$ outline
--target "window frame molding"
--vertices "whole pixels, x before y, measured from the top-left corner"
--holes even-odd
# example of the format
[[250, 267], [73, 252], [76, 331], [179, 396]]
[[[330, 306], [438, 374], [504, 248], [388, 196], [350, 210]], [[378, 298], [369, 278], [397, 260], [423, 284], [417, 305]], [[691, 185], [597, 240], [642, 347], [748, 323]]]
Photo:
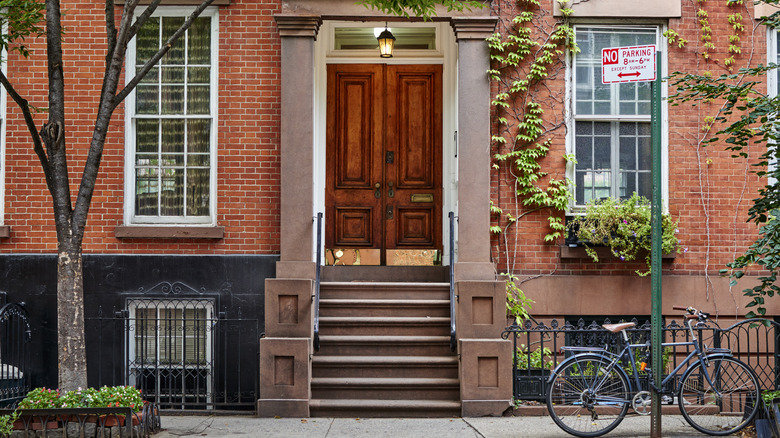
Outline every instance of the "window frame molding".
[[[123, 202], [124, 206], [123, 224], [116, 228], [124, 230], [150, 227], [161, 228], [217, 227], [218, 165], [218, 124], [219, 74], [219, 7], [210, 6], [201, 13], [201, 17], [211, 17], [211, 38], [210, 105], [211, 130], [210, 139], [209, 212], [209, 216], [187, 218], [182, 216], [166, 217], [135, 216], [136, 190], [135, 155], [136, 144], [134, 123], [137, 119], [135, 110], [136, 100], [136, 88], [125, 98], [125, 135], [124, 198]], [[188, 17], [192, 12], [192, 7], [172, 6], [159, 6], [151, 17]], [[125, 66], [125, 82], [129, 82], [134, 75], [136, 60], [136, 38], [134, 37], [128, 44]], [[117, 235], [117, 237], [165, 237], [158, 232], [147, 235], [141, 231], [128, 236]], [[201, 237], [197, 234], [185, 233], [186, 237]], [[140, 15], [145, 7], [136, 11], [136, 16]], [[206, 238], [215, 238], [210, 235]]]
[[[780, 64], [780, 37], [780, 29], [774, 29], [770, 27], [767, 27], [767, 64], [771, 63]], [[777, 82], [780, 81], [780, 73], [777, 69], [773, 69], [767, 72], [767, 96], [777, 96], [780, 91], [780, 87]], [[776, 183], [776, 179], [770, 176], [767, 176], [767, 185], [772, 185]], [[778, 162], [770, 162], [766, 170], [771, 170], [777, 166]]]
[[[565, 123], [567, 127], [566, 140], [566, 153], [575, 156], [576, 148], [576, 134], [575, 125], [576, 121], [619, 122], [651, 121], [647, 116], [627, 115], [617, 115], [613, 117], [598, 115], [584, 115], [576, 118], [576, 71], [574, 59], [575, 54], [567, 49], [566, 60], [565, 115]], [[661, 70], [660, 74], [662, 78], [668, 76], [668, 62], [667, 39], [662, 35], [667, 28], [666, 20], [637, 20], [623, 19], [615, 20], [593, 19], [573, 19], [571, 23], [575, 32], [578, 27], [594, 27], [619, 29], [656, 28], [656, 45], [657, 51], [661, 52]], [[668, 213], [669, 205], [669, 119], [667, 98], [668, 94], [668, 85], [664, 81], [661, 92], [661, 110], [662, 188], [663, 211]], [[571, 199], [566, 214], [569, 215], [582, 215], [585, 211], [585, 205], [576, 204], [576, 199]], [[566, 166], [566, 176], [572, 181], [571, 192], [576, 194], [575, 179], [576, 164], [569, 162]]]

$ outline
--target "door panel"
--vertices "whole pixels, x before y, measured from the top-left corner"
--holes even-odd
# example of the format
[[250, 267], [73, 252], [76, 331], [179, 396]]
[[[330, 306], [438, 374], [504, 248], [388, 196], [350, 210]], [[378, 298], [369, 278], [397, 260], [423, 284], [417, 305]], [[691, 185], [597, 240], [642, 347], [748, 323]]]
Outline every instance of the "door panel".
[[442, 161], [442, 102], [441, 89], [442, 67], [427, 65], [328, 65], [326, 180], [326, 248], [374, 248], [382, 250], [382, 262], [386, 261], [384, 251], [397, 248], [412, 249], [441, 249]]
[[394, 183], [394, 194], [385, 201], [396, 210], [394, 221], [386, 222], [386, 248], [426, 248], [441, 249], [442, 162], [441, 153], [442, 104], [441, 87], [441, 66], [421, 65], [387, 65], [387, 113], [386, 149], [394, 153], [393, 163], [386, 163], [387, 180]]
[[381, 157], [383, 145], [383, 128], [384, 84], [383, 69], [381, 65], [328, 65], [326, 179], [326, 247], [344, 247], [377, 248], [381, 247], [382, 223], [382, 199], [378, 197], [376, 183], [382, 186], [383, 172]]

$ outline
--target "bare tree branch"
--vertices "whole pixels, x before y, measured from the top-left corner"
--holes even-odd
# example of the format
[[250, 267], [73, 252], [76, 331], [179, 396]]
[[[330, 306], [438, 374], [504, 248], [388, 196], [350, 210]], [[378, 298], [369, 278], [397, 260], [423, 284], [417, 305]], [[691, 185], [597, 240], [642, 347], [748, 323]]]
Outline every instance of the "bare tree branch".
[[[148, 19], [154, 12], [157, 8], [161, 1], [162, 0], [153, 0], [138, 17], [133, 25], [129, 27], [129, 36], [128, 40], [135, 36], [140, 28], [143, 26]], [[137, 4], [139, 0], [134, 0], [133, 3]], [[132, 14], [128, 15], [132, 17]], [[132, 8], [135, 9], [135, 6]]]
[[214, 0], [204, 0], [186, 20], [182, 26], [165, 42], [161, 48], [152, 58], [147, 61], [139, 72], [134, 76], [115, 98], [114, 105], [115, 106], [122, 102], [143, 78], [158, 62], [170, 49], [175, 41], [184, 34], [194, 21]]
[[48, 157], [43, 147], [42, 141], [38, 133], [38, 129], [35, 123], [28, 101], [20, 96], [6, 76], [0, 70], [0, 83], [8, 93], [21, 110], [27, 127], [32, 139], [34, 151], [40, 160], [46, 181], [47, 187], [52, 195], [52, 183], [51, 168]]

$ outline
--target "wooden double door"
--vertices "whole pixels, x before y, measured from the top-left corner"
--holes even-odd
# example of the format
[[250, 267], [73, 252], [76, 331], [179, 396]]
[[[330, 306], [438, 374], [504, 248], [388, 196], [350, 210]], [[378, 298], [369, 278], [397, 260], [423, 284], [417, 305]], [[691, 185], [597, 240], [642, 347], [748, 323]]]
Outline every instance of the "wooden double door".
[[382, 264], [387, 263], [387, 250], [412, 249], [442, 250], [442, 65], [333, 64], [328, 66], [326, 173], [326, 248], [379, 249]]

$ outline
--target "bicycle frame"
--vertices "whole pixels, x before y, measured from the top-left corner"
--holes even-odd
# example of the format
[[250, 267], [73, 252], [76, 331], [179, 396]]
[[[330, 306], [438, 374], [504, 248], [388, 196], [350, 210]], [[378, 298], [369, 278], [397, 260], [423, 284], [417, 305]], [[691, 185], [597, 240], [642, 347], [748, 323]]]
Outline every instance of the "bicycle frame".
[[[597, 382], [592, 389], [596, 392], [605, 383], [610, 373], [618, 364], [622, 358], [627, 357], [632, 371], [632, 379], [628, 379], [630, 393], [640, 392], [641, 386], [633, 350], [639, 348], [646, 348], [650, 346], [649, 342], [642, 344], [630, 344], [626, 331], [622, 329], [621, 334], [624, 347], [619, 353], [613, 353], [605, 348], [591, 347], [575, 347], [563, 346], [560, 350], [587, 353], [594, 353], [600, 355], [610, 362], [604, 373], [604, 377]], [[709, 349], [710, 354], [705, 354], [699, 346], [698, 340], [691, 325], [692, 320], [688, 319], [686, 324], [691, 337], [691, 341], [681, 342], [662, 343], [661, 347], [693, 346], [693, 350], [662, 380], [660, 389], [655, 386], [653, 379], [649, 382], [651, 387], [658, 392], [674, 378], [696, 357], [703, 362], [712, 357], [732, 356], [730, 350], [717, 348]], [[551, 374], [548, 383], [552, 381], [562, 367], [577, 358], [577, 354], [561, 362]], [[705, 366], [701, 368], [706, 380], [712, 387], [716, 388]], [[621, 402], [631, 402], [631, 400], [621, 400]], [[722, 395], [717, 391], [718, 396]]]

